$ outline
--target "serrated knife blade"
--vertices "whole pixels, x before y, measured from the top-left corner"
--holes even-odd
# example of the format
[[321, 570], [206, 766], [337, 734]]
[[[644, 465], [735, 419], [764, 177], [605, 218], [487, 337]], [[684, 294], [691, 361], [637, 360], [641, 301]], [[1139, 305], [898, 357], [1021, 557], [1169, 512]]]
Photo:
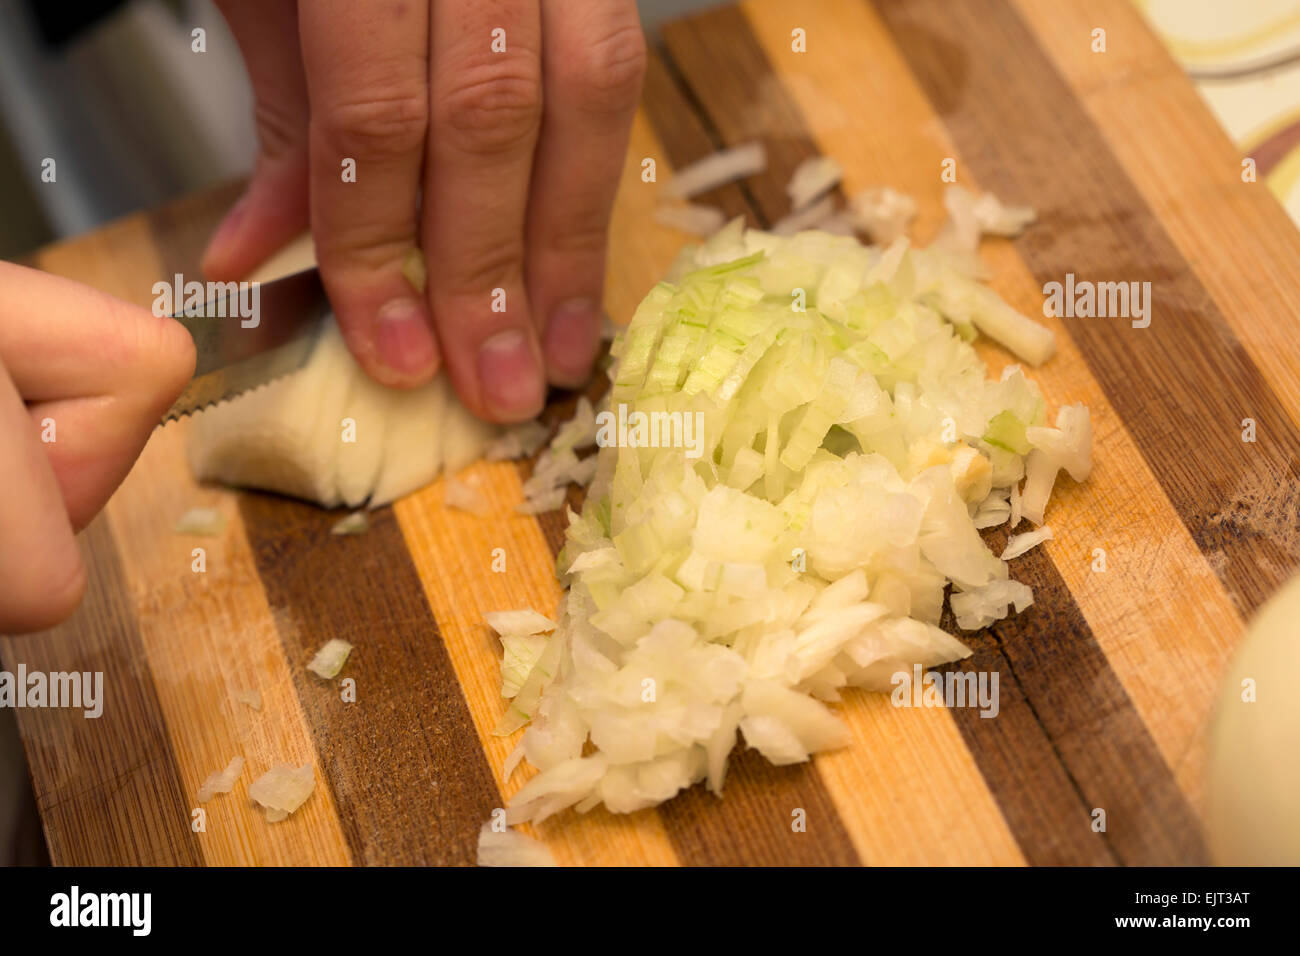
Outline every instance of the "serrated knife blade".
[[193, 378], [160, 421], [161, 425], [300, 369], [313, 350], [330, 307], [316, 267], [269, 282], [223, 290], [221, 294], [208, 300], [199, 314], [178, 313], [173, 317], [188, 329], [196, 345], [197, 359]]

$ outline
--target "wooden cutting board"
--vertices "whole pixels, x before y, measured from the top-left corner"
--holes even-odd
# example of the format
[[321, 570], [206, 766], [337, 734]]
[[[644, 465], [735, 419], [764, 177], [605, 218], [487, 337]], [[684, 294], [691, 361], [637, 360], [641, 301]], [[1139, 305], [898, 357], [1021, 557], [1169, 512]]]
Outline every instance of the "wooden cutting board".
[[[970, 709], [895, 709], [884, 696], [850, 693], [841, 708], [855, 743], [805, 765], [775, 769], [750, 752], [737, 755], [721, 801], [697, 788], [651, 812], [567, 814], [533, 829], [565, 864], [1143, 864], [1203, 862], [1203, 737], [1218, 678], [1250, 614], [1300, 562], [1299, 235], [1262, 183], [1242, 182], [1241, 159], [1128, 1], [762, 0], [670, 24], [652, 61], [613, 226], [606, 308], [623, 322], [686, 238], [652, 222], [659, 184], [642, 182], [642, 159], [655, 159], [658, 179], [721, 146], [761, 139], [770, 157], [767, 172], [701, 199], [765, 225], [788, 212], [784, 186], [798, 161], [821, 152], [845, 165], [844, 194], [887, 183], [920, 200], [916, 236], [927, 241], [942, 220], [940, 170], [953, 159], [959, 183], [1037, 207], [1041, 221], [1019, 239], [985, 244], [996, 288], [1025, 313], [1040, 314], [1046, 281], [1151, 281], [1151, 327], [1134, 330], [1126, 319], [1053, 319], [1060, 353], [1036, 375], [1051, 405], [1082, 399], [1094, 412], [1096, 470], [1084, 486], [1062, 479], [1048, 517], [1056, 538], [1015, 563], [1037, 598], [1028, 612], [968, 638], [976, 653], [962, 667], [1000, 674], [1000, 714], [989, 720]], [[276, 497], [195, 486], [183, 462], [184, 423], [160, 430], [104, 514], [82, 535], [91, 571], [89, 596], [75, 619], [45, 635], [2, 642], [5, 668], [103, 670], [107, 701], [98, 721], [65, 711], [18, 711], [52, 859], [67, 864], [342, 864], [473, 863], [478, 828], [522, 781], [500, 773], [513, 742], [489, 735], [500, 713], [498, 649], [480, 619], [487, 608], [556, 606], [552, 559], [562, 540], [561, 518], [514, 515], [525, 465], [475, 465], [492, 507], [483, 519], [442, 510], [438, 484], [380, 511], [366, 536], [330, 537], [337, 515]], [[190, 199], [40, 252], [35, 264], [147, 305], [156, 278], [195, 271], [200, 247], [236, 189]], [[246, 796], [250, 780], [277, 761], [315, 766], [316, 794], [290, 821], [270, 826]], [[312, 652], [332, 635], [357, 645], [344, 673], [356, 681], [355, 704], [304, 670]], [[205, 833], [190, 828], [198, 784], [237, 753], [250, 765], [232, 794], [208, 803]], [[230, 519], [222, 536], [198, 541], [171, 533], [176, 516], [196, 505], [215, 505]], [[249, 688], [263, 693], [260, 713], [231, 700]], [[191, 572], [191, 548], [207, 547], [207, 573]], [[980, 345], [994, 371], [1009, 360], [997, 346]], [[1106, 53], [1092, 52], [1094, 27], [1106, 30]], [[506, 571], [491, 571], [494, 548], [505, 549]], [[1255, 421], [1256, 441], [1243, 442], [1243, 419]]]

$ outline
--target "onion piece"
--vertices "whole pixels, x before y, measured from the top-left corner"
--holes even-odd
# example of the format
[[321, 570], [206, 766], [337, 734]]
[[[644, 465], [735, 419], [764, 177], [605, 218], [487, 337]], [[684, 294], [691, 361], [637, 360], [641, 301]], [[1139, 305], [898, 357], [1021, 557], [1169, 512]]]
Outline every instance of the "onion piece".
[[229, 793], [240, 775], [245, 765], [245, 759], [241, 756], [235, 755], [224, 769], [210, 774], [199, 788], [197, 795], [198, 803], [205, 803], [212, 799], [217, 794]]
[[249, 797], [266, 809], [268, 822], [279, 822], [293, 813], [310, 797], [315, 787], [314, 773], [310, 763], [297, 768], [284, 764], [276, 764], [249, 786]]
[[404, 258], [401, 269], [403, 276], [417, 293], [424, 293], [427, 285], [427, 268], [423, 252], [419, 247], [413, 247]]
[[707, 237], [718, 231], [726, 222], [726, 214], [716, 207], [696, 204], [658, 206], [654, 211], [654, 222], [698, 237]]
[[557, 623], [536, 611], [531, 609], [519, 609], [488, 612], [483, 616], [486, 622], [499, 636], [530, 636], [550, 632], [557, 628]]
[[340, 673], [353, 647], [351, 643], [338, 638], [333, 638], [326, 642], [316, 653], [308, 664], [307, 669], [323, 679], [332, 679]]
[[478, 840], [477, 864], [484, 867], [553, 867], [557, 865], [549, 849], [543, 843], [515, 830], [508, 829], [497, 831], [489, 821], [481, 828]]
[[262, 694], [259, 690], [253, 689], [239, 692], [234, 697], [235, 701], [244, 705], [255, 711], [261, 711], [263, 704]]
[[549, 428], [533, 419], [508, 428], [503, 434], [488, 445], [483, 456], [488, 461], [510, 460], [530, 457], [545, 444], [549, 435]]
[[882, 245], [887, 245], [904, 235], [908, 226], [916, 214], [917, 206], [915, 200], [888, 187], [876, 187], [854, 194], [849, 203], [848, 212], [856, 227]]
[[791, 202], [791, 209], [796, 211], [803, 209], [821, 197], [839, 183], [843, 174], [843, 169], [839, 162], [830, 157], [816, 156], [803, 160], [795, 170], [787, 186], [787, 193]]
[[226, 517], [216, 508], [192, 508], [183, 514], [176, 522], [173, 529], [175, 533], [205, 536], [216, 536], [222, 532], [226, 523]]
[[772, 233], [781, 236], [790, 236], [803, 230], [811, 228], [830, 217], [834, 212], [834, 199], [830, 195], [814, 204], [795, 211], [782, 218], [772, 226]]
[[766, 154], [763, 145], [758, 142], [751, 142], [712, 154], [677, 171], [673, 179], [664, 186], [663, 195], [668, 198], [686, 198], [736, 180], [762, 172], [766, 167]]
[[337, 522], [330, 528], [330, 534], [342, 536], [347, 535], [359, 535], [365, 533], [370, 528], [370, 520], [367, 512], [359, 511], [348, 515]]
[[516, 696], [544, 651], [548, 638], [535, 635], [529, 636], [508, 634], [501, 637], [504, 652], [501, 665], [502, 684], [501, 697], [508, 699]]
[[468, 483], [460, 480], [454, 476], [448, 476], [444, 484], [444, 506], [450, 509], [458, 510], [476, 515], [484, 515], [488, 510], [488, 501], [481, 491]]
[[1053, 537], [1052, 529], [1048, 525], [1044, 525], [1034, 530], [1020, 534], [1011, 536], [1008, 540], [1001, 559], [1005, 561], [1013, 559], [1022, 555], [1044, 541], [1049, 540]]
[[1023, 583], [1010, 580], [997, 580], [975, 589], [954, 593], [951, 598], [951, 605], [959, 627], [964, 630], [979, 630], [1007, 616], [1009, 612], [1008, 605], [1013, 605], [1019, 614], [1033, 603], [1032, 590]]

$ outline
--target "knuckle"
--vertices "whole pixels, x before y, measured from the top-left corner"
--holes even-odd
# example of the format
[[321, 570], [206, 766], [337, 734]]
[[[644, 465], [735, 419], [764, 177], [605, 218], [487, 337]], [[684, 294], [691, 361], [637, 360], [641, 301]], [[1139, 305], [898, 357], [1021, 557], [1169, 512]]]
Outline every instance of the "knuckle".
[[607, 236], [605, 222], [597, 214], [593, 214], [578, 221], [569, 223], [557, 231], [545, 242], [549, 251], [566, 255], [579, 255], [586, 256], [603, 254], [606, 248]]
[[540, 72], [535, 60], [520, 56], [504, 62], [488, 61], [462, 68], [438, 99], [435, 109], [435, 121], [440, 133], [448, 137], [452, 146], [473, 154], [489, 154], [508, 151], [525, 144], [535, 136], [541, 120], [542, 96]]
[[254, 117], [258, 140], [264, 155], [271, 157], [284, 155], [301, 146], [305, 127], [305, 118], [287, 109], [283, 103], [260, 97], [255, 102]]
[[398, 156], [422, 149], [428, 125], [428, 94], [422, 83], [408, 90], [362, 93], [353, 98], [330, 105], [323, 118], [325, 129], [331, 141], [346, 152], [356, 152], [365, 155]]
[[637, 102], [646, 70], [647, 55], [644, 36], [638, 24], [629, 24], [583, 46], [562, 70], [567, 92], [580, 107], [590, 112], [607, 113], [624, 111]]
[[478, 294], [497, 288], [517, 287], [521, 275], [524, 250], [521, 240], [513, 240], [475, 246], [475, 255], [459, 258], [457, 262], [449, 263], [447, 272], [434, 286], [440, 291], [456, 296]]

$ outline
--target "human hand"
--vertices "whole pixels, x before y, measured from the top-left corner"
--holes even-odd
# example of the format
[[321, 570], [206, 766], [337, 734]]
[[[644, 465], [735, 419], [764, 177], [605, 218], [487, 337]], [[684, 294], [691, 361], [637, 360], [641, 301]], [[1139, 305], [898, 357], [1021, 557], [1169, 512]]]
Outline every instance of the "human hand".
[[71, 614], [84, 593], [86, 573], [74, 536], [100, 509], [130, 469], [159, 420], [193, 375], [196, 354], [189, 333], [178, 323], [68, 280], [0, 261], [0, 461], [5, 462], [3, 492], [0, 501], [0, 632], [18, 633], [48, 628]]
[[[338, 0], [217, 0], [242, 49], [254, 89], [260, 150], [248, 190], [214, 235], [202, 265], [211, 279], [239, 279], [310, 223], [323, 279], [351, 352], [374, 379], [406, 388], [429, 380], [443, 363], [464, 404], [481, 417], [508, 423], [533, 416], [542, 408], [546, 382], [569, 387], [583, 382], [598, 351], [606, 232], [644, 69], [644, 42], [633, 0], [420, 0], [387, 4]], [[402, 274], [403, 260], [418, 245], [427, 256], [427, 291], [417, 295]], [[347, 160], [355, 161], [355, 181], [345, 181]]]

